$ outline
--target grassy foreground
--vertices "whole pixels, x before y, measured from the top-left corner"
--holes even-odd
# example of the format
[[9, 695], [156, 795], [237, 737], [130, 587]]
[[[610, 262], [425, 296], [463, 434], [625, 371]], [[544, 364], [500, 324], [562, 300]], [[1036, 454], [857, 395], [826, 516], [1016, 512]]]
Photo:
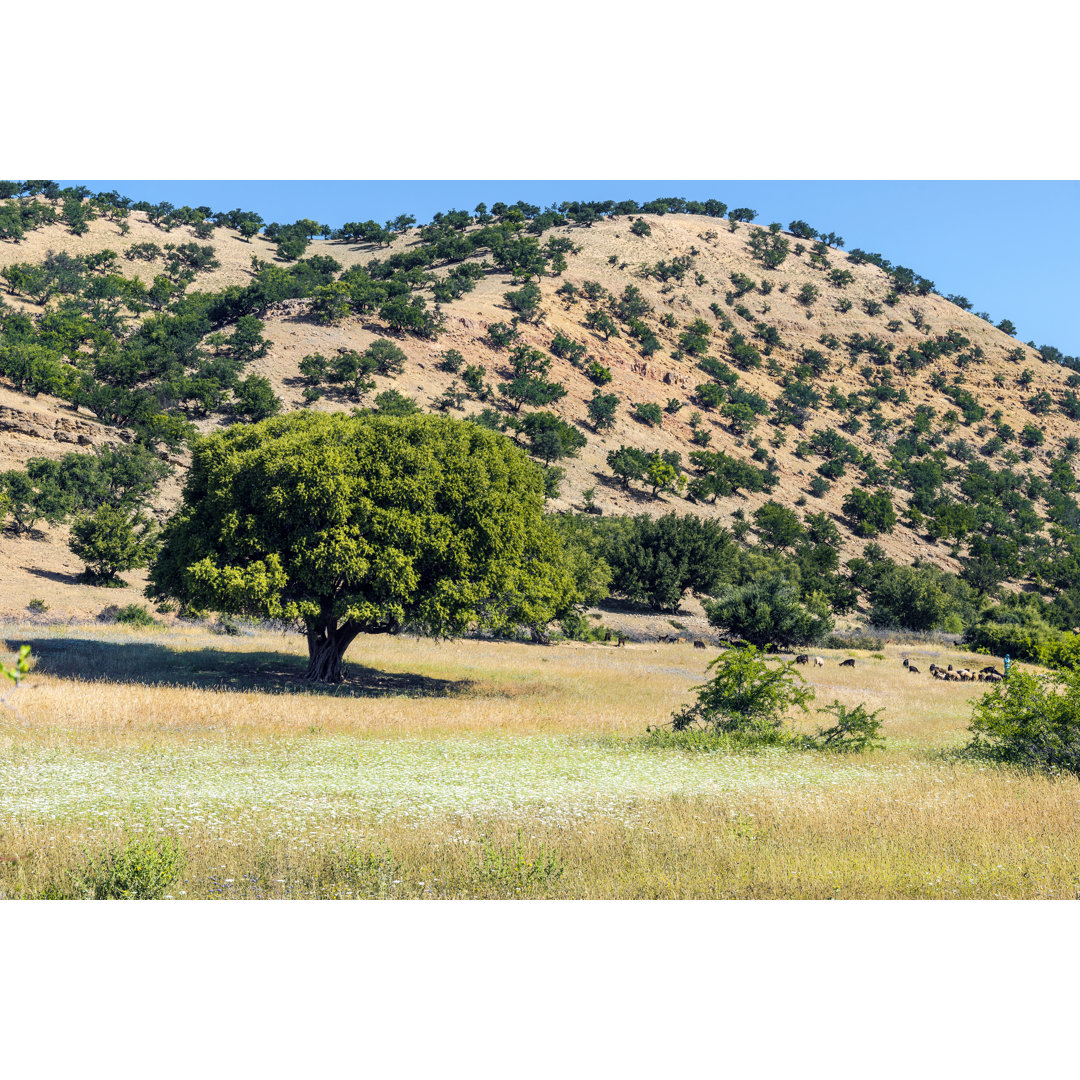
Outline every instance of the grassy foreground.
[[[10, 625], [4, 633], [0, 656], [30, 642], [37, 663], [0, 724], [0, 896], [86, 896], [90, 862], [139, 838], [175, 838], [181, 851], [180, 874], [160, 893], [174, 897], [933, 898], [1080, 897], [1080, 851], [1075, 842], [1080, 784], [962, 761], [952, 751], [965, 741], [971, 700], [986, 688], [907, 674], [900, 659], [961, 663], [965, 654], [928, 647], [887, 647], [881, 655], [826, 653], [826, 667], [807, 671], [821, 706], [833, 700], [885, 709], [886, 751], [845, 757], [778, 751], [736, 754], [650, 747], [640, 736], [689, 699], [714, 654], [679, 645], [537, 647], [476, 641], [441, 643], [378, 636], [353, 645], [347, 685], [322, 691], [302, 687], [302, 640], [270, 633], [228, 638], [197, 629], [156, 631]], [[854, 670], [837, 667], [848, 654], [858, 659]]]

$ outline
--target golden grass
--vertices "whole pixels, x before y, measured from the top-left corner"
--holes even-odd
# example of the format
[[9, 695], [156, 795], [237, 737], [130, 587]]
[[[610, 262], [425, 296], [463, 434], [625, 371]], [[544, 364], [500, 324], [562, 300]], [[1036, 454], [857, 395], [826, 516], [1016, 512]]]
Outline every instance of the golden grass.
[[[295, 731], [316, 724], [328, 730], [387, 736], [474, 732], [633, 735], [668, 719], [671, 711], [692, 698], [690, 687], [703, 681], [715, 652], [681, 644], [611, 646], [571, 644], [546, 649], [517, 643], [467, 640], [448, 642], [378, 636], [358, 640], [347, 657], [348, 685], [316, 692], [300, 683], [306, 646], [297, 634], [220, 637], [192, 627], [161, 633], [112, 628], [103, 631], [23, 626], [6, 634], [11, 645], [28, 640], [34, 644], [35, 676], [20, 695], [19, 708], [38, 732], [55, 726], [100, 731], [204, 730], [209, 727], [258, 733]], [[883, 661], [864, 651], [821, 651], [827, 666], [798, 669], [817, 692], [818, 705], [833, 700], [885, 709], [886, 734], [893, 739], [926, 742], [956, 741], [970, 712], [968, 702], [986, 689], [976, 684], [942, 682], [906, 672], [900, 661], [905, 655], [955, 665], [983, 663], [984, 658], [958, 651], [890, 646]], [[856, 668], [838, 666], [848, 656], [856, 657]]]
[[[1080, 788], [1075, 780], [1028, 775], [956, 759], [949, 749], [965, 742], [971, 700], [987, 688], [908, 674], [900, 658], [934, 659], [927, 648], [884, 647], [885, 660], [859, 652], [855, 669], [838, 667], [846, 653], [824, 652], [826, 667], [804, 670], [821, 706], [835, 699], [884, 709], [886, 751], [841, 758], [814, 754], [719, 755], [644, 749], [630, 741], [688, 699], [714, 654], [679, 645], [538, 647], [483, 641], [442, 643], [376, 636], [354, 645], [349, 684], [327, 692], [310, 691], [296, 681], [304, 663], [300, 638], [268, 634], [222, 638], [197, 629], [157, 632], [21, 627], [6, 634], [7, 648], [31, 640], [38, 664], [0, 721], [0, 767], [76, 791], [66, 803], [44, 790], [0, 814], [0, 853], [20, 861], [0, 863], [0, 894], [36, 896], [61, 887], [88, 852], [135, 835], [178, 835], [188, 854], [187, 868], [173, 895], [214, 896], [889, 897], [1075, 897], [1080, 879], [1080, 851], [1075, 844]], [[531, 867], [542, 847], [557, 851], [557, 869]], [[938, 663], [971, 663], [966, 654], [940, 650]], [[130, 790], [105, 790], [123, 771], [131, 770]]]

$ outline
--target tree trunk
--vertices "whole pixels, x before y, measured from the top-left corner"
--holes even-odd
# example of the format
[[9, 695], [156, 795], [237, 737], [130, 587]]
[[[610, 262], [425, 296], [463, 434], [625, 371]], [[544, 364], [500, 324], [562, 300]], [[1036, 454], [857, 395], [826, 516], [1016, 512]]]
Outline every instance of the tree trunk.
[[353, 623], [347, 623], [342, 627], [330, 624], [308, 630], [309, 664], [304, 678], [308, 681], [327, 683], [338, 683], [343, 681], [342, 660], [344, 653], [360, 631]]

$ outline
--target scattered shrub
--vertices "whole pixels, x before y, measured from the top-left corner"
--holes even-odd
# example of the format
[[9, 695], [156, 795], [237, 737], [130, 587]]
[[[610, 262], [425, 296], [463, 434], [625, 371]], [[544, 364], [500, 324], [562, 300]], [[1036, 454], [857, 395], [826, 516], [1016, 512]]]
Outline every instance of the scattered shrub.
[[595, 360], [591, 360], [585, 369], [586, 376], [593, 382], [599, 386], [603, 386], [612, 381], [612, 374], [610, 368], [606, 367]]
[[87, 856], [85, 863], [74, 875], [72, 892], [75, 897], [93, 900], [126, 899], [162, 899], [169, 888], [180, 878], [187, 857], [177, 840], [166, 838], [161, 840], [132, 840], [120, 847], [113, 846], [94, 856]]
[[782, 729], [784, 715], [794, 706], [808, 712], [808, 703], [814, 699], [814, 691], [797, 672], [793, 662], [770, 666], [754, 645], [729, 650], [711, 662], [707, 670], [715, 673], [708, 682], [692, 688], [697, 694], [696, 701], [673, 714], [671, 724], [674, 732], [696, 727], [717, 733], [740, 736], [754, 743], [779, 744], [790, 742], [790, 737]]
[[810, 748], [842, 753], [861, 752], [883, 748], [884, 742], [881, 731], [882, 721], [878, 719], [884, 709], [868, 712], [864, 703], [849, 709], [835, 699], [832, 704], [816, 711], [820, 714], [824, 713], [835, 717], [835, 723], [829, 728], [821, 728], [813, 735], [804, 737], [805, 745]]
[[1031, 768], [1080, 774], [1080, 672], [1035, 675], [1013, 671], [1005, 681], [996, 685], [975, 704], [970, 729], [973, 736], [968, 748], [972, 753], [998, 761]]
[[642, 403], [634, 403], [631, 412], [633, 418], [649, 426], [660, 426], [662, 422], [662, 411], [660, 406], [652, 401]]
[[121, 608], [116, 605], [107, 606], [98, 616], [98, 620], [102, 622], [123, 624], [138, 627], [148, 627], [158, 625], [146, 606], [134, 603]]

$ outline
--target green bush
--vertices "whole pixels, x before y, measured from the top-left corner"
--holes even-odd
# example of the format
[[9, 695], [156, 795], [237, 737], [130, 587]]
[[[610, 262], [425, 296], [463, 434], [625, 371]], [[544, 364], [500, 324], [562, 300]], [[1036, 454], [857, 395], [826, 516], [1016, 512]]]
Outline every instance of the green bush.
[[439, 363], [436, 365], [439, 370], [448, 373], [456, 374], [460, 369], [465, 360], [463, 356], [457, 349], [449, 349], [441, 354]]
[[595, 389], [592, 398], [586, 402], [586, 407], [591, 423], [596, 431], [606, 430], [614, 426], [616, 411], [620, 400], [616, 394], [601, 394], [599, 389]]
[[720, 734], [737, 734], [757, 743], [778, 744], [790, 743], [792, 737], [781, 729], [785, 715], [792, 706], [808, 712], [808, 703], [814, 699], [814, 691], [798, 673], [793, 662], [770, 665], [752, 644], [743, 648], [731, 649], [712, 661], [707, 670], [715, 673], [708, 682], [692, 688], [697, 694], [696, 701], [671, 715], [673, 731], [701, 728]]
[[582, 344], [573, 340], [560, 331], [555, 334], [550, 345], [550, 351], [554, 356], [567, 359], [576, 367], [580, 367], [586, 358], [586, 347]]
[[561, 529], [580, 531], [583, 542], [596, 560], [603, 560], [612, 569], [611, 591], [631, 600], [647, 604], [655, 610], [675, 612], [688, 589], [699, 596], [714, 591], [727, 576], [734, 556], [734, 546], [729, 532], [717, 523], [694, 516], [670, 513], [657, 518], [647, 516], [595, 518], [587, 515], [558, 518]]
[[179, 879], [185, 864], [185, 854], [179, 843], [174, 839], [152, 840], [132, 840], [121, 847], [110, 847], [95, 856], [88, 856], [84, 865], [74, 876], [73, 893], [75, 897], [94, 900], [123, 899], [162, 899], [170, 887]]
[[705, 601], [704, 606], [710, 624], [758, 646], [773, 645], [781, 647], [820, 643], [833, 629], [833, 621], [827, 604], [819, 597], [813, 596], [801, 601], [798, 587], [778, 576], [773, 578], [754, 580], [744, 585], [730, 587], [718, 594], [716, 601]]
[[140, 604], [131, 604], [122, 608], [115, 605], [111, 605], [105, 608], [98, 616], [98, 621], [116, 623], [138, 627], [146, 627], [159, 625], [145, 606]]
[[132, 517], [128, 511], [102, 504], [90, 515], [82, 515], [73, 522], [69, 547], [75, 555], [86, 563], [88, 577], [96, 583], [108, 584], [114, 582], [117, 574], [123, 571], [148, 565], [156, 549], [156, 539], [152, 522], [140, 515]]
[[1009, 656], [1013, 659], [1042, 663], [1048, 659], [1062, 640], [1060, 633], [1044, 623], [1040, 625], [1025, 625], [1014, 622], [1009, 623], [983, 619], [967, 627], [963, 640], [966, 645], [979, 652], [994, 656]]
[[575, 457], [587, 441], [585, 436], [576, 428], [550, 412], [544, 411], [536, 411], [526, 415], [520, 423], [520, 431], [529, 440], [529, 453], [540, 458], [548, 464], [563, 457]]
[[869, 712], [863, 703], [849, 709], [835, 699], [832, 704], [816, 711], [835, 717], [835, 723], [829, 728], [819, 728], [814, 735], [804, 737], [803, 741], [806, 748], [843, 753], [868, 751], [882, 748], [884, 743], [881, 731], [882, 721], [878, 719], [883, 709]]
[[591, 360], [585, 369], [586, 376], [593, 382], [599, 386], [603, 386], [612, 381], [612, 374], [610, 368], [606, 367], [595, 360]]
[[921, 631], [947, 627], [947, 620], [954, 610], [954, 601], [941, 586], [941, 572], [932, 567], [894, 566], [877, 577], [870, 590], [870, 622], [872, 626], [913, 629]]
[[897, 518], [890, 496], [886, 491], [867, 492], [859, 488], [853, 488], [842, 505], [842, 511], [847, 518], [853, 532], [860, 537], [869, 538], [875, 537], [881, 532], [891, 532], [895, 526]]
[[234, 399], [231, 405], [231, 413], [253, 423], [263, 420], [280, 413], [283, 404], [273, 391], [272, 384], [265, 376], [251, 375], [237, 383], [233, 391]]
[[540, 303], [542, 296], [539, 286], [531, 282], [524, 285], [520, 290], [507, 292], [502, 295], [511, 310], [527, 322], [534, 322], [540, 314]]
[[376, 395], [373, 403], [379, 414], [386, 416], [408, 416], [421, 411], [415, 399], [402, 394], [395, 389], [389, 389]]
[[509, 346], [520, 336], [516, 326], [508, 326], [504, 323], [497, 322], [490, 325], [486, 335], [489, 343], [495, 350], [500, 350]]
[[1013, 671], [1005, 681], [998, 684], [975, 704], [970, 728], [973, 738], [968, 748], [970, 752], [998, 761], [1027, 767], [1080, 774], [1080, 672], [1056, 673], [1041, 676]]
[[643, 403], [634, 403], [631, 412], [633, 418], [649, 426], [660, 426], [662, 422], [662, 409], [656, 402], [645, 402]]

